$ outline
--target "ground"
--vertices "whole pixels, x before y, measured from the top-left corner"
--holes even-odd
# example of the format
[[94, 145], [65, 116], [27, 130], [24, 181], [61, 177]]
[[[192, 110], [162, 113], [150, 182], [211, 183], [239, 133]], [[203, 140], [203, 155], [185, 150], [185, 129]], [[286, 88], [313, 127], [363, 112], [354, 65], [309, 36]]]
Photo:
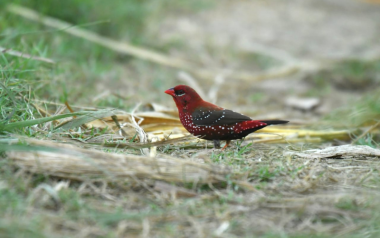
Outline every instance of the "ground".
[[[380, 104], [378, 87], [380, 82], [380, 7], [379, 1], [340, 0], [198, 1], [141, 1], [137, 0], [89, 1], [40, 2], [16, 0], [15, 4], [75, 25], [79, 28], [107, 38], [98, 41], [71, 35], [62, 27], [55, 28], [34, 20], [29, 20], [9, 8], [8, 2], [0, 2], [0, 71], [0, 109], [2, 121], [0, 125], [0, 237], [333, 237], [378, 237], [380, 220], [379, 187], [379, 155], [362, 153], [313, 158], [290, 154], [346, 144], [365, 145], [378, 150]], [[126, 139], [117, 140], [116, 135], [103, 126], [97, 129], [79, 125], [90, 122], [86, 119], [109, 116], [112, 108], [128, 114], [141, 102], [137, 113], [153, 113], [158, 104], [163, 111], [175, 117], [174, 101], [163, 91], [178, 84], [192, 84], [202, 89], [206, 99], [254, 118], [290, 120], [286, 129], [296, 131], [279, 142], [258, 140], [259, 135], [235, 142], [224, 152], [210, 148], [211, 144], [196, 140], [139, 148], [142, 131], [128, 130]], [[194, 67], [172, 66], [155, 62], [139, 54], [122, 53], [120, 44], [128, 43], [141, 49], [160, 53], [172, 62], [180, 59]], [[60, 119], [52, 116], [68, 113], [65, 102], [79, 113], [73, 123], [54, 129]], [[289, 69], [275, 77], [256, 77], [271, 72], [282, 72], [282, 68]], [[100, 45], [108, 39], [115, 40], [114, 48]], [[174, 135], [183, 133], [171, 118]], [[186, 180], [183, 175], [189, 175], [205, 179]], [[320, 133], [301, 137], [304, 130]], [[79, 110], [102, 110], [82, 115]], [[191, 171], [180, 170], [182, 165], [191, 166]], [[158, 132], [166, 118], [156, 125]], [[156, 175], [156, 166], [165, 169]], [[212, 73], [200, 74], [201, 69]], [[267, 139], [265, 133], [259, 139]], [[250, 77], [239, 77], [244, 73]]]

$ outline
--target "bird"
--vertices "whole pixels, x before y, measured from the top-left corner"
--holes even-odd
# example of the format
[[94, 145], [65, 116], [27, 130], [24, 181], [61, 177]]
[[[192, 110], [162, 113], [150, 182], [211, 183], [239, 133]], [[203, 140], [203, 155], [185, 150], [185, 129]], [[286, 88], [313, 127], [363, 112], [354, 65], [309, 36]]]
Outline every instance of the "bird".
[[171, 95], [177, 107], [179, 113], [179, 117], [182, 124], [187, 130], [191, 134], [205, 140], [213, 140], [214, 148], [219, 149], [221, 140], [227, 141], [225, 145], [222, 149], [222, 151], [226, 149], [232, 140], [241, 139], [245, 137], [249, 134], [270, 125], [283, 124], [287, 123], [290, 121], [280, 120], [254, 120], [249, 117], [234, 111], [220, 107], [209, 102], [203, 100], [195, 90], [189, 86], [185, 85], [179, 85], [166, 90], [165, 93]]

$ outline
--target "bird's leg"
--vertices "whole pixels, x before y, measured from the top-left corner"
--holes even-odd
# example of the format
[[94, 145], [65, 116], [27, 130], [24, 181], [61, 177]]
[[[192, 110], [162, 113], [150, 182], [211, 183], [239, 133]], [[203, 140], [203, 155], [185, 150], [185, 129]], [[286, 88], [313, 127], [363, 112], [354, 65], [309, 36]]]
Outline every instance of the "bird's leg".
[[214, 148], [219, 149], [220, 147], [220, 140], [213, 140], [214, 146]]
[[230, 143], [232, 141], [230, 140], [226, 140], [226, 144], [225, 145], [222, 149], [222, 151], [226, 149]]

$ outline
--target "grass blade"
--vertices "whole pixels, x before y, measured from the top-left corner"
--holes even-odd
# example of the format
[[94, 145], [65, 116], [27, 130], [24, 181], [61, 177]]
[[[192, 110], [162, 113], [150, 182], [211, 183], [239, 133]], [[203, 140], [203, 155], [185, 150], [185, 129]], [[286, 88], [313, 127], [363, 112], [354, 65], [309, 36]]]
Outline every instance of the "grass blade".
[[17, 122], [7, 124], [0, 127], [0, 132], [3, 131], [12, 131], [12, 130], [34, 125], [44, 123], [51, 121], [69, 117], [81, 115], [89, 113], [87, 112], [75, 112], [77, 113], [72, 113], [59, 115], [48, 117], [41, 118], [32, 120], [29, 120]]

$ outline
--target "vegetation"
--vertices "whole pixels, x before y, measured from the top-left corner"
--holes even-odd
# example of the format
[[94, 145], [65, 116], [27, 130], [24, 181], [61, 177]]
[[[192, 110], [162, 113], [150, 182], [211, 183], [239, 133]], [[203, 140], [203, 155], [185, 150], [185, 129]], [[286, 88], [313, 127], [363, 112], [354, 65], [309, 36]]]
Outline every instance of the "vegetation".
[[[378, 197], [380, 182], [379, 158], [368, 156], [348, 156], [341, 158], [306, 159], [295, 156], [285, 156], [286, 152], [320, 148], [344, 143], [336, 138], [309, 142], [303, 137], [296, 143], [252, 143], [251, 139], [236, 142], [226, 151], [207, 149], [205, 143], [197, 141], [141, 145], [142, 132], [132, 127], [128, 137], [117, 138], [110, 125], [114, 123], [110, 118], [106, 127], [91, 128], [85, 125], [95, 119], [131, 113], [139, 102], [144, 102], [139, 111], [152, 111], [151, 102], [173, 107], [170, 97], [163, 94], [164, 90], [177, 84], [177, 69], [111, 50], [105, 47], [68, 34], [62, 29], [54, 29], [10, 12], [6, 1], [1, 1], [0, 9], [0, 125], [0, 237], [220, 237], [378, 237], [380, 232], [380, 205]], [[197, 14], [217, 6], [218, 2], [157, 0], [153, 1], [126, 0], [102, 1], [98, 0], [36, 1], [16, 0], [12, 2], [32, 9], [41, 14], [50, 16], [103, 36], [167, 55], [175, 55], [178, 50], [182, 59], [197, 60], [187, 42], [179, 40], [158, 41], [158, 27], [166, 16], [180, 14]], [[306, 95], [319, 96], [336, 87], [341, 88], [343, 77], [346, 90], [353, 90], [358, 96], [344, 106], [329, 113], [313, 125], [305, 124], [294, 129], [312, 128], [335, 130], [349, 129], [352, 140], [344, 142], [379, 148], [380, 95], [375, 87], [379, 85], [380, 61], [370, 61], [347, 61], [332, 69], [321, 71], [310, 76], [312, 86]], [[111, 175], [107, 171], [119, 157], [133, 162], [137, 155], [150, 161], [149, 152], [165, 163], [178, 160], [177, 164], [191, 165], [195, 174], [210, 175], [207, 181], [180, 178], [162, 173], [159, 178], [149, 172], [127, 176], [121, 171]], [[208, 46], [220, 61], [243, 58], [252, 61], [253, 68], [266, 70], [278, 66], [276, 60], [259, 54], [251, 55], [230, 48], [221, 54], [217, 46]], [[72, 174], [52, 165], [51, 170], [43, 170], [43, 165], [29, 166], [39, 152], [68, 163], [73, 163]], [[243, 95], [220, 95], [222, 101], [229, 102], [264, 103], [272, 98], [261, 92], [244, 96], [246, 88], [243, 83], [240, 88]], [[105, 160], [104, 169], [88, 162], [95, 170], [84, 167], [76, 168], [75, 159], [86, 161], [91, 157]], [[204, 87], [212, 87], [215, 81], [205, 78]], [[331, 82], [323, 79], [332, 78]]]

